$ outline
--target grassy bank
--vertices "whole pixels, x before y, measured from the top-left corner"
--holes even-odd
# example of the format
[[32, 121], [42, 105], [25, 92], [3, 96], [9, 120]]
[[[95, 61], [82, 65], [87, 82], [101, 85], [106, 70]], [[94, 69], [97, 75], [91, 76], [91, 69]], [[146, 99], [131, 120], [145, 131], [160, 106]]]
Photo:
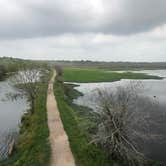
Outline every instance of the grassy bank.
[[[82, 94], [72, 88], [76, 85], [69, 84], [65, 84], [64, 86], [61, 85], [57, 82], [55, 82], [54, 89], [58, 106], [65, 130], [66, 131], [69, 138], [70, 146], [76, 161], [77, 166], [125, 166], [121, 163], [120, 165], [116, 160], [116, 162], [108, 158], [107, 154], [99, 147], [93, 144], [89, 144], [90, 140], [91, 140], [89, 134], [94, 132], [95, 128], [95, 124], [92, 122], [95, 122], [95, 118], [89, 109], [86, 107], [79, 106], [72, 103], [73, 100]], [[157, 162], [150, 161], [144, 166], [163, 166], [163, 165]]]
[[69, 138], [71, 148], [76, 161], [77, 166], [119, 166], [107, 158], [107, 155], [100, 149], [94, 145], [93, 144], [89, 144], [89, 141], [88, 136], [86, 131], [87, 131], [86, 127], [88, 126], [90, 131], [90, 129], [93, 127], [86, 117], [89, 111], [85, 111], [83, 107], [79, 107], [71, 103], [72, 99], [80, 95], [77, 91], [73, 90], [72, 86], [63, 87], [58, 83], [56, 82], [54, 86], [55, 88], [55, 93], [61, 117], [62, 120], [64, 125], [65, 131], [66, 131]]
[[0, 163], [0, 165], [5, 166], [45, 166], [49, 165], [50, 155], [50, 147], [48, 139], [49, 133], [48, 127], [47, 124], [46, 103], [47, 91], [47, 86], [48, 85], [44, 84], [40, 87], [40, 90], [35, 103], [35, 113], [32, 115], [25, 115], [22, 119], [22, 124], [21, 126], [19, 139], [12, 156], [6, 161]]
[[[108, 158], [107, 154], [101, 149], [93, 144], [89, 144], [90, 140], [89, 134], [92, 134], [95, 130], [95, 118], [91, 112], [89, 108], [84, 107], [73, 104], [72, 101], [76, 98], [82, 94], [74, 89], [72, 88], [76, 85], [68, 84], [66, 84], [63, 86], [56, 82], [54, 86], [54, 89], [61, 117], [62, 120], [64, 125], [65, 131], [66, 131], [69, 138], [71, 148], [75, 158], [77, 166], [125, 166], [119, 161], [114, 161]], [[162, 166], [164, 165], [158, 163], [158, 162], [149, 161], [146, 165], [147, 166]]]
[[80, 82], [78, 83], [87, 82], [108, 82], [117, 81], [121, 79], [161, 79], [161, 78], [157, 76], [153, 76], [141, 73], [134, 73], [128, 72], [124, 73], [108, 72], [108, 70], [98, 69], [92, 69], [74, 68], [64, 68], [64, 81], [71, 82]]

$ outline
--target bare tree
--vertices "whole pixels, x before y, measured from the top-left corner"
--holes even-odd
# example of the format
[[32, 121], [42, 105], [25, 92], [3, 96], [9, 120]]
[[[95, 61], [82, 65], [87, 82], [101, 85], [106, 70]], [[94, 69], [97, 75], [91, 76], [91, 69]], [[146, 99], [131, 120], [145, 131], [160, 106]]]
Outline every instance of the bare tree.
[[33, 114], [35, 110], [35, 100], [37, 96], [40, 89], [40, 84], [43, 83], [41, 84], [46, 83], [42, 80], [41, 79], [42, 71], [41, 69], [31, 68], [32, 69], [26, 68], [22, 68], [21, 71], [20, 71], [11, 78], [12, 82], [18, 89], [19, 93], [14, 95], [13, 97], [19, 97], [25, 95], [29, 100], [31, 104], [31, 114]]
[[151, 138], [158, 137], [160, 136], [149, 132], [149, 126], [153, 123], [151, 120], [151, 113], [155, 111], [157, 105], [154, 101], [148, 98], [139, 95], [139, 91], [142, 89], [142, 85], [137, 83], [138, 84], [131, 84], [125, 87], [118, 87], [116, 91], [112, 92], [109, 92], [105, 90], [99, 91], [98, 95], [96, 99], [98, 104], [98, 120], [97, 131], [93, 138], [92, 143], [98, 144], [104, 148], [110, 155], [113, 158], [124, 161], [127, 165], [132, 166], [141, 166], [146, 163], [146, 159], [143, 153], [141, 153], [140, 140], [150, 139]]

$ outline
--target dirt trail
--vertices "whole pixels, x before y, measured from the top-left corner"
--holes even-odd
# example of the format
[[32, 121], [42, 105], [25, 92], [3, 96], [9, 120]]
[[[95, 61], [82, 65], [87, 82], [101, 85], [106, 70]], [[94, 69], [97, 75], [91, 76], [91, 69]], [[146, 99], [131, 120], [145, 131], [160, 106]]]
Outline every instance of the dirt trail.
[[55, 98], [53, 89], [53, 85], [56, 74], [56, 73], [54, 70], [53, 76], [49, 83], [47, 99], [47, 109], [48, 125], [50, 133], [50, 137], [49, 137], [51, 145], [52, 152], [51, 161], [51, 166], [75, 166], [75, 163], [73, 155], [70, 148], [67, 135], [63, 127], [63, 125], [60, 116]]

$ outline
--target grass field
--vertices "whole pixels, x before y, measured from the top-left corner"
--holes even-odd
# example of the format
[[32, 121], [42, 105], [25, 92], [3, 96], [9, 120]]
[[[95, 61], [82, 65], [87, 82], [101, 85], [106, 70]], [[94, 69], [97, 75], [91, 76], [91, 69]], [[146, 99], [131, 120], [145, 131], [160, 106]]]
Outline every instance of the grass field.
[[152, 76], [141, 73], [130, 73], [132, 72], [120, 73], [112, 72], [107, 70], [101, 69], [92, 69], [74, 68], [64, 68], [64, 81], [69, 82], [77, 82], [81, 83], [88, 82], [108, 82], [117, 81], [121, 79], [161, 79], [160, 77], [156, 76]]

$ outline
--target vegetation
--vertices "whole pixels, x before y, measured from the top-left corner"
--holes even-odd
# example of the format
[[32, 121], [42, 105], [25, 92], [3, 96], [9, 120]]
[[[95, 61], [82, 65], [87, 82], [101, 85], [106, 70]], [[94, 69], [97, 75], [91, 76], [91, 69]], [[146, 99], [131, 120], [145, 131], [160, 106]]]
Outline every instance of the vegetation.
[[78, 92], [72, 89], [72, 85], [70, 85], [62, 87], [61, 84], [56, 81], [55, 84], [55, 93], [62, 121], [63, 121], [64, 127], [66, 131], [69, 138], [70, 145], [76, 161], [77, 166], [119, 166], [107, 158], [107, 155], [99, 148], [95, 145], [89, 143], [88, 135], [84, 125], [83, 129], [81, 126], [82, 122], [87, 124], [88, 130], [91, 130], [91, 127], [94, 125], [90, 123], [90, 122], [86, 117], [90, 115], [84, 115], [89, 112], [88, 111], [84, 113], [83, 108], [78, 106], [74, 105], [71, 103], [72, 99], [81, 94], [78, 93]]
[[0, 65], [0, 80], [1, 80], [5, 77], [6, 73], [6, 69], [4, 65]]
[[48, 66], [46, 62], [42, 61], [43, 62], [39, 61], [25, 60], [14, 58], [4, 57], [0, 57], [0, 80], [1, 80], [12, 73], [16, 72], [25, 68], [25, 67], [27, 68], [38, 67], [48, 68]]
[[92, 69], [72, 68], [65, 68], [64, 71], [64, 81], [69, 82], [81, 82], [79, 83], [88, 82], [106, 82], [117, 81], [121, 79], [161, 79], [160, 77], [156, 76], [152, 76], [141, 73], [130, 73], [132, 72], [120, 73], [112, 72], [107, 70], [99, 69]]
[[144, 145], [148, 142], [154, 141], [160, 138], [160, 140], [165, 139], [162, 134], [158, 134], [158, 131], [151, 130], [151, 127], [156, 128], [162, 124], [161, 117], [163, 116], [157, 110], [158, 106], [156, 102], [152, 99], [148, 97], [139, 96], [139, 92], [143, 90], [142, 87], [143, 87], [141, 83], [131, 83], [123, 87], [118, 87], [114, 92], [110, 92], [105, 90], [99, 90], [97, 95], [95, 96], [96, 100], [97, 107], [98, 109], [96, 113], [97, 129], [96, 133], [93, 136], [92, 142], [98, 144], [113, 158], [124, 163], [129, 166], [142, 166], [147, 165], [148, 160], [141, 149], [143, 149]]
[[152, 63], [144, 62], [112, 62], [92, 61], [87, 61], [81, 60], [83, 61], [51, 61], [51, 62], [49, 61], [50, 64], [56, 63], [64, 67], [69, 67], [86, 68], [94, 68], [112, 70], [135, 70], [152, 69], [166, 69], [166, 63], [164, 62], [150, 62]]
[[5, 72], [7, 73], [14, 72], [18, 71], [18, 69], [22, 66], [26, 66], [24, 65], [28, 63], [31, 61], [20, 60], [22, 59], [9, 58], [5, 57], [1, 58], [0, 56], [0, 65], [4, 67], [5, 68]]
[[54, 67], [56, 71], [56, 79], [59, 83], [63, 84], [64, 81], [63, 76], [63, 70], [61, 66], [57, 65], [54, 66], [56, 67]]
[[[124, 166], [124, 165], [128, 166], [129, 165], [127, 161], [123, 164], [122, 163], [123, 160], [119, 158], [111, 157], [113, 156], [108, 156], [109, 152], [100, 145], [96, 146], [96, 144], [92, 144], [95, 140], [91, 141], [91, 135], [95, 135], [98, 131], [96, 127], [96, 125], [99, 121], [98, 120], [99, 116], [96, 114], [92, 113], [89, 108], [76, 105], [72, 103], [73, 99], [76, 98], [82, 94], [74, 89], [73, 89], [75, 85], [70, 84], [66, 84], [62, 85], [56, 81], [55, 86], [55, 93], [58, 106], [63, 124], [69, 138], [70, 146], [76, 160], [76, 164], [79, 166]], [[148, 161], [145, 166], [161, 166], [161, 164], [152, 161]]]
[[[49, 135], [49, 132], [47, 124], [46, 104], [47, 88], [47, 84], [39, 84], [38, 87], [39, 85], [38, 95], [36, 96], [35, 105], [35, 110], [33, 114], [27, 113], [32, 111], [28, 111], [22, 118], [22, 122], [20, 130], [20, 135], [13, 154], [9, 159], [0, 163], [0, 165], [5, 166], [35, 166], [39, 165], [41, 166], [45, 166], [49, 165], [51, 151], [48, 139]], [[49, 73], [46, 79], [46, 80], [50, 79], [50, 77]]]
[[[91, 136], [97, 133], [98, 131], [96, 127], [97, 122], [96, 115], [91, 113], [88, 108], [83, 107], [75, 105], [72, 102], [73, 99], [81, 95], [79, 92], [73, 89], [74, 85], [67, 85], [63, 84], [63, 81], [74, 82], [99, 82], [116, 81], [122, 79], [161, 79], [160, 77], [154, 76], [150, 76], [145, 74], [137, 73], [121, 73], [111, 72], [107, 70], [103, 69], [91, 68], [86, 69], [80, 68], [66, 68], [63, 70], [60, 66], [55, 66], [58, 75], [57, 79], [55, 83], [55, 93], [60, 113], [64, 126], [69, 138], [70, 145], [76, 161], [77, 166], [122, 166], [120, 159], [116, 160], [103, 148], [101, 144], [97, 142], [91, 144]], [[27, 112], [22, 118], [22, 123], [20, 129], [20, 135], [17, 143], [15, 147], [13, 155], [7, 160], [0, 163], [0, 165], [5, 166], [38, 166], [45, 166], [49, 165], [51, 151], [48, 139], [49, 133], [47, 123], [46, 105], [47, 85], [48, 80], [50, 75], [48, 75], [44, 82], [37, 83], [33, 84], [31, 80], [30, 83], [26, 83], [26, 80], [21, 80], [26, 84], [20, 84], [22, 93], [27, 95], [29, 100], [31, 103], [31, 108]], [[47, 69], [45, 63], [41, 62], [24, 61], [19, 59], [3, 58], [3, 66], [0, 61], [0, 79], [4, 77], [6, 73], [13, 72], [20, 70], [25, 69], [25, 66], [30, 68], [35, 65], [36, 66], [40, 66], [42, 64], [43, 69]], [[26, 79], [30, 74], [30, 80], [37, 76], [32, 73], [27, 72], [29, 75], [24, 75]], [[34, 90], [33, 96], [31, 95]]]
[[[122, 162], [118, 165], [138, 165], [140, 164], [148, 166], [151, 165], [155, 166], [160, 164], [149, 161], [145, 162], [146, 161], [143, 155], [136, 147], [136, 142], [132, 142], [130, 147], [126, 142], [126, 140], [121, 142], [118, 144], [123, 149], [121, 154], [117, 156], [116, 149], [110, 156], [110, 149], [115, 149], [116, 145], [111, 147], [105, 145], [112, 145], [107, 141], [111, 139], [105, 139], [105, 137], [99, 134], [104, 133], [96, 127], [102, 126], [98, 124], [98, 122], [104, 120], [103, 117], [100, 117], [99, 114], [93, 113], [87, 108], [73, 104], [71, 101], [81, 95], [79, 92], [73, 89], [74, 85], [70, 84], [61, 84], [57, 77], [55, 92], [62, 120], [66, 131], [69, 137], [71, 148], [76, 159], [77, 165], [89, 166], [90, 165], [117, 165], [116, 161]], [[64, 68], [64, 81], [83, 82], [88, 82], [93, 80], [95, 82], [102, 81], [106, 79], [108, 82], [108, 77], [105, 76], [110, 76], [109, 79], [114, 80], [124, 78], [143, 79], [141, 78], [147, 79], [152, 78], [159, 79], [159, 77], [144, 75], [146, 74], [136, 74], [128, 73], [122, 74], [110, 72], [104, 70], [92, 69], [68, 68]], [[126, 95], [123, 101], [119, 101], [119, 104], [122, 104], [122, 107], [128, 106], [129, 102], [133, 103], [133, 101], [137, 102], [139, 100], [134, 100], [134, 94], [136, 98], [136, 92], [126, 90], [124, 94], [121, 88], [122, 95]], [[121, 116], [117, 113], [116, 119], [119, 123], [120, 131], [123, 132], [119, 134], [125, 134], [124, 130], [129, 128], [124, 127], [125, 129], [121, 131], [121, 126], [123, 129], [123, 123], [128, 124], [122, 120], [129, 120], [125, 115]], [[97, 154], [100, 153], [103, 155], [96, 155], [101, 156], [100, 161], [94, 158], [93, 154]], [[139, 116], [138, 117], [139, 113], [136, 117], [137, 123], [140, 119], [143, 120], [144, 118], [144, 114]], [[116, 135], [113, 139], [114, 144], [121, 136], [114, 134]], [[93, 141], [90, 141], [92, 135], [95, 135]], [[103, 130], [108, 133], [104, 135], [107, 137], [109, 133], [107, 130]], [[128, 135], [122, 135], [122, 137], [128, 138]], [[110, 116], [106, 115], [106, 119], [108, 120]], [[146, 125], [145, 123], [139, 122], [139, 124]], [[117, 102], [113, 104], [117, 106]], [[105, 144], [101, 141], [106, 141]], [[148, 136], [151, 135], [147, 132]], [[134, 90], [137, 90], [136, 86]], [[133, 123], [136, 123], [135, 119]], [[131, 140], [127, 140], [128, 143]], [[94, 142], [96, 144], [90, 144]], [[126, 98], [128, 96], [129, 100]], [[105, 115], [101, 113], [100, 115]], [[132, 126], [134, 124], [131, 122]], [[98, 138], [97, 136], [102, 136]], [[93, 152], [91, 154], [92, 148]], [[133, 90], [133, 86], [131, 89]], [[144, 102], [144, 100], [140, 102]], [[102, 164], [100, 163], [102, 160]], [[115, 131], [116, 129], [112, 130]], [[151, 102], [148, 103], [151, 104]], [[107, 107], [102, 108], [108, 108]]]
[[[26, 67], [20, 69], [20, 72], [19, 72], [12, 77], [11, 81], [13, 82], [14, 86], [18, 87], [18, 91], [19, 91], [18, 95], [14, 95], [17, 97], [23, 96], [27, 96], [31, 105], [30, 113], [33, 114], [35, 110], [35, 101], [38, 95], [39, 89], [41, 92], [41, 86], [39, 85], [47, 84], [47, 82], [44, 78], [46, 77], [41, 77], [49, 73], [45, 73], [46, 71], [46, 69], [43, 69], [34, 67], [30, 69]], [[22, 70], [24, 71], [21, 71]]]

